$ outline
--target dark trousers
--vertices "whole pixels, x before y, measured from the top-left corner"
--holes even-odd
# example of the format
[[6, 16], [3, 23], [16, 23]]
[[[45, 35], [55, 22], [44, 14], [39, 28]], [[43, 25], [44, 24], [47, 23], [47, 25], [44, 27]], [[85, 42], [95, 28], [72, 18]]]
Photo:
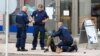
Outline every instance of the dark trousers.
[[50, 47], [52, 52], [56, 52], [56, 47], [57, 47], [54, 42], [53, 38], [52, 38], [50, 43]]
[[[50, 47], [53, 53], [54, 52], [55, 52], [57, 47], [62, 48], [63, 52], [70, 52], [69, 49], [69, 48], [73, 47], [71, 46], [73, 42], [65, 42], [67, 43], [61, 42], [57, 45], [55, 45], [53, 38], [49, 38], [47, 41], [47, 45], [49, 45], [47, 47], [51, 46]], [[49, 41], [49, 42], [48, 43], [48, 41]]]
[[40, 31], [40, 46], [43, 47], [44, 47], [44, 43], [45, 33], [45, 27], [43, 26], [34, 25], [33, 28], [33, 34], [34, 38], [32, 44], [34, 49], [35, 48], [37, 47], [37, 41], [38, 43], [37, 39], [38, 41], [38, 35]]
[[58, 45], [58, 47], [63, 49], [63, 52], [69, 51], [68, 48], [69, 50], [69, 46], [70, 48], [73, 43], [73, 41], [64, 41], [66, 42], [61, 41]]
[[17, 30], [17, 38], [16, 47], [19, 48], [25, 48], [26, 38], [26, 27], [18, 27]]

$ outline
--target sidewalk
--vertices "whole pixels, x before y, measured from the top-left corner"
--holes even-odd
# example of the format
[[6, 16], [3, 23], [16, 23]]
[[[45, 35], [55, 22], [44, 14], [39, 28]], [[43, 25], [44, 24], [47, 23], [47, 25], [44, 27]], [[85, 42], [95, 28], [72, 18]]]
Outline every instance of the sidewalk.
[[[33, 34], [29, 34], [27, 35], [27, 39], [26, 43], [27, 41], [26, 48], [27, 49], [30, 51], [26, 52], [20, 52], [16, 51], [15, 45], [16, 39], [16, 33], [10, 33], [9, 42], [8, 46], [8, 50], [9, 56], [100, 56], [100, 50], [93, 50], [85, 49], [86, 45], [87, 44], [84, 44], [80, 45], [79, 50], [78, 52], [74, 52], [70, 53], [66, 52], [67, 53], [64, 52], [59, 54], [49, 51], [51, 52], [44, 53], [44, 51], [40, 49], [40, 47], [38, 44], [37, 50], [31, 50], [32, 46], [31, 44], [33, 36], [31, 35]], [[79, 40], [79, 37], [75, 37], [75, 39], [78, 43]]]
[[4, 33], [1, 33], [0, 31], [0, 56], [5, 56], [5, 37]]
[[4, 33], [0, 33], [0, 43], [5, 43], [6, 38], [5, 37]]
[[0, 56], [4, 56], [5, 54], [5, 44], [1, 44], [0, 42]]
[[[30, 41], [30, 44], [28, 43], [26, 44], [26, 49], [30, 50], [28, 52], [18, 52], [18, 51], [17, 52], [15, 47], [15, 43], [16, 41], [15, 41], [16, 39], [12, 41], [15, 41], [15, 42], [11, 42], [8, 44], [8, 52], [9, 54], [8, 54], [9, 56], [100, 56], [100, 50], [89, 50], [89, 49], [86, 49], [84, 48], [86, 46], [86, 44], [82, 44], [81, 47], [80, 46], [78, 52], [72, 52], [72, 53], [69, 53], [69, 52], [63, 52], [63, 53], [58, 54], [50, 51], [46, 53], [44, 53], [44, 51], [40, 49], [40, 46], [38, 45], [37, 50], [31, 50], [32, 47], [32, 45], [31, 45], [31, 41]], [[3, 34], [0, 35], [0, 56], [4, 56], [5, 53], [5, 35]], [[31, 39], [32, 40], [31, 38], [32, 36], [29, 36], [30, 37], [29, 40]], [[15, 36], [12, 36], [12, 38], [15, 38]], [[12, 39], [9, 39], [12, 40]], [[12, 34], [13, 35], [13, 34]], [[28, 42], [29, 42], [29, 41]]]
[[31, 50], [32, 46], [31, 44], [26, 44], [26, 49], [28, 49], [28, 52], [20, 52], [16, 51], [15, 44], [16, 43], [9, 43], [8, 46], [8, 50], [9, 56], [100, 56], [100, 50], [91, 50], [83, 48], [79, 48], [78, 52], [71, 52], [73, 53], [66, 52], [65, 54], [65, 52], [58, 54], [50, 51], [46, 53], [44, 53], [44, 51], [40, 49], [39, 45], [37, 48], [37, 50]]

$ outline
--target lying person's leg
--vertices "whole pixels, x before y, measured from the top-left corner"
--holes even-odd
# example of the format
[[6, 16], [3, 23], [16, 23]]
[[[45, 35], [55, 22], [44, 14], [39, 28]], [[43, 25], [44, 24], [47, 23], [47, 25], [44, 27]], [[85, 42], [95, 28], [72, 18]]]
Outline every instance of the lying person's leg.
[[56, 46], [52, 37], [50, 44], [51, 51], [54, 52], [56, 51]]
[[49, 47], [51, 42], [51, 36], [49, 36], [47, 40], [46, 47], [44, 51], [45, 52], [49, 51]]
[[49, 36], [47, 40], [46, 47], [47, 48], [49, 48], [51, 40], [51, 36]]
[[50, 51], [49, 50], [49, 45], [51, 49], [54, 53], [56, 49], [56, 45], [54, 43], [53, 37], [52, 39], [50, 35], [47, 40], [46, 48], [45, 48], [44, 52]]

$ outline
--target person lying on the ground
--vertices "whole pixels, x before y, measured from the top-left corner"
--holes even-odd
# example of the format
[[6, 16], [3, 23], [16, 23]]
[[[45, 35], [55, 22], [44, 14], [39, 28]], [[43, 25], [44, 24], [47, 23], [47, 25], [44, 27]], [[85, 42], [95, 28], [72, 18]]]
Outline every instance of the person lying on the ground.
[[[49, 32], [50, 34], [49, 33], [50, 37], [49, 35], [47, 42], [47, 46], [45, 50], [43, 51], [46, 52], [47, 52], [50, 45], [52, 51], [55, 52], [59, 53], [62, 52], [71, 52], [75, 50], [76, 52], [78, 49], [76, 44], [73, 44], [73, 39], [70, 33], [67, 28], [63, 26], [62, 22], [59, 22], [58, 24], [58, 28], [59, 28], [57, 32], [51, 32], [53, 31]], [[61, 41], [58, 45], [55, 45], [54, 42], [53, 37], [57, 37], [58, 35]]]

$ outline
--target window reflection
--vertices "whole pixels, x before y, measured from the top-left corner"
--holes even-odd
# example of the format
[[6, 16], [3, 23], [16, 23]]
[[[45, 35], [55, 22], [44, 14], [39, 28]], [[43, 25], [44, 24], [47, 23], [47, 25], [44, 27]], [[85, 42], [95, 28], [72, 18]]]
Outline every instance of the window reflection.
[[25, 6], [27, 6], [28, 10], [28, 14], [30, 14], [31, 15], [34, 10], [36, 10], [35, 4], [35, 0], [24, 0]]
[[92, 0], [91, 7], [91, 16], [95, 18], [92, 18], [92, 20], [93, 20], [97, 27], [97, 29], [99, 29], [100, 31], [100, 0]]

